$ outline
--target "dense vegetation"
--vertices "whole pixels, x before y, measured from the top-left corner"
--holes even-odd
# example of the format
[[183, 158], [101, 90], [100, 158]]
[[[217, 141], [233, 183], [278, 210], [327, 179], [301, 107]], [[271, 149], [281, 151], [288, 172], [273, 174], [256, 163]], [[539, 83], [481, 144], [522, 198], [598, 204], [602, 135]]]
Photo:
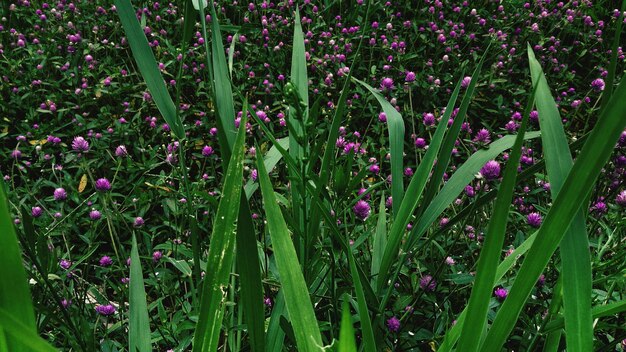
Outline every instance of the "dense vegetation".
[[117, 0], [114, 5], [94, 0], [13, 0], [0, 3], [0, 172], [3, 178], [0, 220], [0, 287], [0, 351], [38, 350], [109, 351], [133, 350], [312, 351], [331, 345], [331, 350], [395, 351], [474, 350], [626, 351], [626, 79], [623, 26], [626, 21], [626, 1], [334, 1], [326, 0], [237, 2]]

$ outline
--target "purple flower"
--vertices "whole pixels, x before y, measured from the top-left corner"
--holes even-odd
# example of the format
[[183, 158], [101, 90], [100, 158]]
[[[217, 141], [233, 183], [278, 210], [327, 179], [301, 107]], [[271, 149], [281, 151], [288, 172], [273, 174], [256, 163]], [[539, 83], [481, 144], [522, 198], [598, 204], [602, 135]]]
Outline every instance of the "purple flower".
[[270, 297], [265, 297], [263, 301], [265, 306], [270, 307], [272, 307], [272, 301]]
[[108, 256], [103, 256], [99, 261], [99, 265], [103, 267], [107, 267], [112, 265], [113, 263], [112, 259]]
[[397, 317], [393, 316], [391, 318], [387, 320], [387, 326], [390, 332], [397, 332], [400, 328], [400, 321]]
[[419, 282], [420, 288], [427, 292], [431, 292], [435, 290], [436, 288], [436, 282], [432, 276], [430, 275], [424, 275], [420, 280]]
[[87, 152], [89, 149], [89, 144], [83, 137], [79, 136], [78, 136], [76, 137], [75, 137], [72, 143], [72, 147], [74, 151], [81, 152]]
[[474, 141], [482, 144], [487, 144], [491, 142], [490, 132], [486, 129], [480, 129], [476, 134], [474, 138]]
[[258, 173], [257, 169], [253, 169], [251, 172], [251, 177], [252, 181], [256, 181], [258, 177]]
[[115, 155], [118, 157], [124, 157], [128, 155], [128, 153], [127, 148], [123, 145], [121, 145], [117, 147], [115, 151]]
[[111, 184], [109, 180], [105, 178], [101, 178], [95, 181], [95, 188], [99, 191], [104, 192], [109, 191], [111, 188]]
[[145, 222], [143, 218], [141, 217], [136, 217], [134, 221], [134, 225], [135, 227], [139, 227], [143, 226]]
[[482, 167], [480, 171], [481, 175], [487, 179], [488, 180], [493, 180], [498, 178], [500, 174], [500, 165], [497, 161], [493, 160], [490, 160]]
[[431, 113], [427, 113], [423, 115], [423, 122], [425, 126], [431, 126], [435, 124], [435, 118], [434, 114]]
[[355, 205], [353, 208], [353, 210], [357, 218], [364, 220], [369, 216], [370, 212], [370, 206], [367, 202], [363, 200], [359, 200]]
[[527, 220], [527, 224], [531, 226], [531, 227], [538, 228], [540, 227], [542, 222], [542, 218], [540, 214], [536, 212], [531, 212], [533, 213], [528, 214], [526, 218]]
[[421, 149], [425, 148], [427, 146], [426, 142], [424, 138], [419, 137], [417, 138], [416, 138], [414, 143], [416, 148]]
[[208, 146], [204, 146], [202, 150], [202, 155], [206, 157], [207, 157], [213, 154], [214, 152], [212, 147]]
[[62, 188], [58, 188], [54, 190], [54, 194], [53, 195], [55, 200], [60, 201], [65, 200], [67, 197], [67, 192]]
[[108, 316], [112, 315], [116, 312], [116, 308], [112, 305], [110, 304], [106, 304], [108, 305], [97, 305], [95, 309], [97, 313], [103, 316]]
[[381, 123], [382, 122], [386, 122], [387, 120], [387, 118], [386, 113], [382, 112], [378, 115], [378, 118]]
[[506, 298], [508, 294], [508, 290], [507, 290], [503, 288], [496, 288], [498, 289], [494, 290], [494, 294], [497, 300], [502, 301]]
[[63, 269], [66, 270], [70, 268], [71, 266], [71, 262], [65, 259], [61, 259], [59, 262], [59, 266]]
[[64, 309], [67, 309], [72, 303], [72, 301], [71, 300], [63, 299], [62, 301], [61, 299], [61, 304]]
[[152, 256], [153, 260], [153, 262], [157, 262], [161, 259], [163, 255], [161, 251], [155, 251]]
[[101, 213], [97, 210], [94, 209], [90, 211], [89, 216], [91, 220], [97, 220], [101, 218]]
[[597, 92], [603, 91], [605, 87], [605, 83], [603, 79], [602, 78], [598, 78], [591, 82], [591, 87]]
[[471, 77], [467, 76], [465, 77], [464, 77], [461, 83], [462, 88], [466, 88], [470, 85], [471, 81]]
[[411, 82], [415, 81], [416, 77], [416, 74], [414, 72], [410, 71], [411, 72], [406, 72], [405, 79], [406, 82]]
[[43, 210], [41, 207], [37, 206], [31, 208], [31, 214], [34, 218], [38, 218], [39, 217], [43, 214]]
[[626, 190], [624, 190], [618, 194], [615, 199], [615, 202], [619, 205], [623, 207], [626, 207]]
[[608, 208], [606, 204], [601, 200], [593, 204], [590, 210], [600, 215], [608, 212]]
[[393, 79], [388, 77], [386, 77], [381, 80], [381, 88], [384, 90], [389, 90], [393, 89]]

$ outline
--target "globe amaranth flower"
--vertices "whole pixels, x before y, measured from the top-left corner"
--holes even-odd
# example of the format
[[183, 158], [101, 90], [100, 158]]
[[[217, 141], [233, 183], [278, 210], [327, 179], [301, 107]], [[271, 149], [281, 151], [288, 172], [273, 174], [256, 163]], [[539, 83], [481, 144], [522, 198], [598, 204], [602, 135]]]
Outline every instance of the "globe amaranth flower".
[[406, 72], [405, 79], [406, 82], [411, 82], [415, 81], [416, 77], [416, 74], [414, 72], [410, 71], [408, 72]]
[[494, 296], [495, 296], [497, 300], [502, 301], [506, 298], [508, 294], [508, 290], [507, 290], [504, 288], [498, 288], [494, 290]]
[[356, 217], [362, 220], [365, 220], [370, 214], [370, 206], [367, 202], [363, 200], [359, 200], [355, 205], [353, 208]]
[[213, 154], [214, 152], [213, 148], [209, 146], [204, 146], [202, 150], [202, 155], [206, 157], [207, 157]]
[[31, 208], [31, 214], [34, 218], [38, 218], [39, 217], [43, 214], [43, 210], [41, 207], [37, 206]]
[[466, 88], [470, 85], [471, 81], [471, 77], [467, 76], [465, 77], [464, 77], [461, 83], [462, 88]]
[[419, 282], [420, 288], [427, 292], [431, 292], [435, 290], [436, 288], [436, 282], [432, 276], [430, 275], [424, 275], [420, 280]]
[[55, 188], [53, 195], [55, 200], [57, 201], [61, 201], [67, 199], [67, 192], [62, 188], [57, 188], [56, 190]]
[[500, 175], [500, 165], [497, 161], [493, 160], [489, 160], [481, 169], [480, 172], [482, 176], [488, 180], [492, 180], [497, 179]]
[[72, 143], [72, 149], [75, 151], [80, 152], [84, 152], [82, 153], [88, 152], [89, 148], [89, 144], [83, 137], [79, 136], [78, 136], [76, 137], [75, 137]]
[[391, 318], [387, 320], [387, 326], [390, 332], [397, 332], [400, 328], [400, 321], [397, 317], [393, 316]]
[[394, 83], [392, 78], [386, 77], [381, 80], [381, 89], [386, 90], [390, 90], [394, 88]]
[[95, 186], [96, 190], [103, 192], [105, 192], [111, 190], [111, 185], [110, 181], [106, 178], [101, 178], [97, 180], [96, 179]]
[[99, 261], [99, 265], [103, 267], [107, 267], [112, 265], [113, 264], [113, 260], [108, 256], [103, 256]]
[[95, 209], [94, 209], [90, 211], [89, 216], [91, 220], [97, 220], [101, 218], [101, 212]]
[[159, 262], [163, 255], [161, 251], [155, 251], [152, 256], [153, 260], [154, 263]]
[[623, 190], [616, 196], [615, 201], [617, 204], [623, 207], [626, 207], [626, 190]]
[[528, 214], [526, 218], [528, 225], [532, 226], [530, 227], [538, 228], [540, 227], [542, 222], [542, 218], [540, 214], [535, 212]]
[[71, 266], [71, 262], [65, 259], [61, 259], [59, 262], [59, 266], [63, 269], [66, 270], [70, 268]]
[[113, 305], [109, 304], [105, 305], [99, 305], [95, 307], [96, 312], [101, 315], [104, 316], [109, 316], [115, 314], [116, 310], [116, 309]]
[[128, 153], [126, 146], [122, 145], [121, 145], [117, 147], [115, 151], [115, 155], [118, 157], [125, 157], [129, 154]]
[[602, 78], [598, 78], [591, 82], [591, 87], [597, 92], [603, 91], [605, 87], [605, 83], [603, 79]]
[[139, 227], [143, 226], [143, 225], [145, 222], [143, 218], [141, 217], [136, 217], [134, 221], [134, 225], [135, 227]]

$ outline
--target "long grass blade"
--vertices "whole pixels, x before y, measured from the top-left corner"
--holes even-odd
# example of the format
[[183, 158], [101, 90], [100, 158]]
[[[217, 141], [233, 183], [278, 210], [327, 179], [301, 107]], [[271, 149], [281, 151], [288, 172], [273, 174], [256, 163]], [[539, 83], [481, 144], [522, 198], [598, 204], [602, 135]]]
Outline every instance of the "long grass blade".
[[626, 108], [626, 79], [622, 79], [618, 88], [600, 117], [567, 177], [562, 188], [569, 191], [559, 193], [546, 217], [527, 259], [523, 263], [507, 298], [498, 312], [483, 344], [491, 349], [499, 349], [513, 329], [521, 311], [536, 281], [548, 263], [550, 258], [556, 249], [575, 215], [579, 210], [592, 189], [594, 183], [611, 154], [615, 144], [626, 124], [626, 117], [623, 113]]
[[[618, 49], [621, 42], [621, 38], [623, 22], [618, 19], [616, 22], [616, 27], [612, 45], [611, 48], [611, 59], [610, 61], [606, 79], [606, 83], [602, 98], [602, 108], [606, 107], [611, 97], [613, 92], [613, 88], [617, 66], [618, 58]], [[626, 9], [626, 0], [622, 0], [621, 10], [622, 14]]]
[[[622, 301], [593, 307], [591, 310], [592, 318], [595, 320], [604, 317], [622, 313], [622, 312], [626, 311], [626, 300], [622, 300]], [[563, 317], [559, 317], [547, 323], [544, 329], [544, 332], [551, 332], [555, 330], [563, 328], [565, 323]]]
[[163, 78], [159, 71], [155, 57], [149, 45], [146, 37], [136, 17], [135, 12], [129, 0], [116, 0], [115, 2], [120, 20], [124, 29], [136, 63], [158, 109], [176, 137], [181, 140], [185, 138], [185, 133], [182, 121], [178, 118], [176, 113], [177, 109], [167, 89]]
[[[35, 329], [25, 325], [23, 317], [18, 317], [11, 313], [4, 307], [0, 307], [0, 333], [4, 333], [6, 338], [4, 342], [8, 348], [2, 351], [26, 351], [49, 352], [55, 352], [58, 351], [36, 333]], [[26, 297], [30, 300], [30, 295]]]
[[[264, 319], [260, 265], [256, 246], [257, 242], [249, 204], [247, 202], [247, 193], [244, 189], [238, 216], [236, 249], [237, 253], [237, 269], [240, 276], [242, 307], [245, 313], [244, 317], [250, 333], [252, 351], [261, 351], [264, 347]], [[210, 62], [210, 76], [215, 79], [213, 87], [218, 115], [218, 139], [222, 153], [222, 167], [227, 170], [231, 152], [234, 148], [235, 135], [236, 131], [234, 123], [235, 113], [234, 101], [229, 69], [222, 44], [221, 27], [212, 2], [210, 8], [212, 21], [211, 52], [206, 45], [207, 58]], [[202, 4], [200, 4], [201, 22], [206, 36], [206, 26]], [[243, 115], [247, 117], [247, 102], [244, 100]]]
[[[533, 244], [537, 234], [536, 232], [530, 236], [519, 246], [515, 249], [513, 253], [505, 258], [498, 266], [496, 276], [494, 282], [499, 282], [504, 276], [517, 262], [518, 258], [525, 254]], [[456, 324], [448, 331], [442, 344], [437, 350], [439, 352], [447, 352], [452, 350], [452, 348], [460, 336], [461, 330], [464, 325], [467, 310], [466, 306], [463, 311], [458, 316]]]
[[136, 236], [133, 233], [132, 241], [130, 273], [129, 322], [129, 350], [143, 352], [152, 350], [151, 343], [151, 337], [150, 326], [143, 276], [137, 246]]
[[298, 351], [318, 351], [322, 345], [321, 335], [307, 288], [290, 234], [279, 206], [264, 165], [261, 159], [257, 159], [257, 166], [264, 207], [266, 213], [267, 225], [272, 241], [276, 263], [280, 276], [287, 309], [294, 330]]
[[232, 88], [230, 80], [227, 62], [222, 40], [221, 31], [217, 15], [212, 2], [210, 7], [211, 15], [211, 23], [212, 27], [211, 36], [212, 63], [213, 67], [217, 113], [221, 122], [219, 126], [223, 129], [228, 145], [233, 145], [235, 138], [237, 132], [234, 125], [235, 113]]
[[[560, 249], [562, 264], [563, 286], [563, 302], [566, 325], [566, 339], [568, 351], [590, 351], [593, 346], [593, 330], [591, 314], [591, 298], [592, 282], [591, 263], [584, 211], [580, 210], [576, 215], [561, 242]], [[562, 188], [568, 173], [571, 169], [573, 162], [559, 113], [542, 69], [529, 44], [528, 49], [528, 54], [533, 85], [538, 84], [536, 97], [540, 128], [542, 132], [542, 141], [547, 173], [550, 181], [552, 200], [554, 201]]]
[[403, 156], [405, 128], [403, 119], [400, 113], [381, 95], [379, 91], [368, 84], [358, 79], [354, 78], [352, 79], [367, 89], [377, 100], [387, 117], [387, 123], [389, 138], [391, 161], [391, 175], [392, 179], [391, 186], [393, 218], [397, 217], [404, 194], [403, 171]]
[[447, 105], [445, 113], [432, 138], [431, 143], [427, 152], [412, 178], [407, 189], [407, 194], [412, 195], [403, 199], [399, 206], [398, 213], [394, 221], [388, 237], [388, 243], [384, 248], [384, 253], [381, 259], [379, 271], [383, 273], [377, 281], [377, 286], [379, 291], [383, 286], [387, 276], [386, 274], [397, 257], [403, 235], [412, 215], [416, 209], [434, 165], [435, 165], [435, 160], [442, 144], [447, 127], [447, 120], [451, 115], [457, 100], [461, 88], [462, 76], [458, 82]]
[[387, 241], [387, 219], [386, 215], [384, 194], [382, 194], [380, 202], [376, 229], [374, 235], [372, 249], [371, 274], [374, 278], [378, 276], [382, 259], [386, 245]]
[[[289, 84], [291, 87], [287, 88], [288, 94], [293, 94], [295, 91], [295, 98], [292, 99], [288, 112], [289, 140], [289, 153], [296, 163], [296, 167], [288, 167], [289, 176], [294, 178], [295, 172], [305, 169], [304, 162], [304, 157], [307, 152], [306, 130], [305, 126], [307, 123], [309, 111], [308, 80], [304, 39], [299, 11], [296, 7], [293, 37], [293, 44], [291, 64], [291, 75]], [[306, 206], [304, 198], [303, 183], [294, 183], [291, 185], [292, 207], [292, 215], [295, 220], [297, 232], [304, 233], [305, 229]], [[298, 244], [298, 251], [301, 256], [302, 264], [306, 266], [306, 243], [307, 239], [301, 239]]]
[[[491, 143], [487, 149], [478, 150], [464, 162], [450, 178], [438, 194], [430, 203], [411, 232], [409, 239], [406, 246], [407, 250], [413, 248], [419, 239], [428, 229], [436, 219], [458, 196], [463, 191], [464, 187], [472, 181], [475, 175], [486, 162], [498, 156], [499, 154], [513, 146], [516, 136], [515, 135], [505, 136]], [[523, 139], [532, 139], [540, 136], [540, 132], [526, 132]]]
[[[439, 190], [439, 186], [443, 180], [443, 176], [448, 167], [451, 158], [452, 152], [459, 134], [468, 109], [473, 97], [475, 89], [481, 73], [484, 60], [487, 55], [490, 51], [491, 44], [489, 44], [481, 58], [471, 77], [470, 83], [467, 88], [456, 116], [449, 131], [446, 135], [437, 158], [437, 164], [434, 168], [430, 182], [424, 193], [424, 196], [418, 214], [422, 215], [427, 207]], [[452, 112], [448, 107], [440, 123], [447, 124]]]
[[193, 352], [208, 351], [216, 351], [223, 315], [228, 284], [232, 267], [234, 254], [236, 221], [240, 207], [242, 188], [244, 150], [246, 114], [244, 114], [241, 121], [242, 123], [237, 136], [227, 171], [220, 201], [213, 226], [205, 275], [203, 282], [199, 316], [195, 334], [193, 348]]
[[474, 351], [478, 349], [483, 331], [487, 324], [487, 314], [497, 271], [497, 267], [504, 242], [510, 207], [512, 202], [518, 171], [519, 160], [522, 152], [523, 137], [527, 128], [530, 111], [534, 103], [535, 89], [531, 94], [513, 147], [506, 165], [502, 181], [499, 188], [492, 215], [489, 221], [483, 249], [481, 249], [477, 265], [476, 276], [467, 307], [467, 321], [472, 323], [464, 324], [458, 344], [466, 351]]
[[341, 325], [340, 327], [339, 344], [339, 352], [357, 352], [356, 342], [353, 325], [352, 324], [352, 319], [348, 302], [344, 301], [343, 303]]
[[[36, 335], [36, 327], [34, 311], [27, 279], [22, 260], [14, 225], [9, 212], [8, 203], [4, 189], [4, 185], [0, 185], [0, 244], [0, 276], [2, 279], [0, 282], [0, 308], [4, 310], [8, 316], [13, 317], [28, 332]], [[0, 323], [9, 334], [12, 323], [4, 319], [0, 319]], [[8, 338], [7, 344], [13, 349], [19, 346], [15, 338]]]

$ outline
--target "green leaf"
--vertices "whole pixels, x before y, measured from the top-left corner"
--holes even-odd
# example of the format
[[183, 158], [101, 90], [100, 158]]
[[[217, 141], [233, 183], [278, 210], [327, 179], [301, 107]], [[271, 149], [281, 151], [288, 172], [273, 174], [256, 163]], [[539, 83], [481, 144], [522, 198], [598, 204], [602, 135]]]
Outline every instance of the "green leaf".
[[457, 100], [461, 86], [463, 74], [458, 82], [446, 107], [446, 111], [433, 136], [431, 143], [427, 152], [412, 178], [406, 192], [412, 196], [403, 199], [399, 205], [398, 213], [394, 221], [388, 237], [388, 244], [384, 247], [384, 251], [379, 268], [383, 274], [377, 280], [377, 285], [379, 292], [387, 280], [387, 273], [391, 270], [392, 263], [396, 261], [401, 242], [412, 215], [417, 207], [418, 203], [423, 192], [434, 165], [436, 157], [440, 150], [447, 126], [447, 121], [451, 115]]
[[135, 234], [133, 233], [132, 238], [131, 261], [130, 269], [129, 318], [129, 350], [143, 352], [152, 350], [150, 326], [146, 297], [142, 271]]
[[[4, 189], [4, 183], [0, 187], [0, 230], [0, 263], [0, 276], [2, 279], [2, 284], [0, 284], [0, 309], [3, 309], [7, 316], [12, 318], [27, 332], [36, 335], [36, 329], [35, 316], [31, 300], [31, 296], [28, 284], [28, 279], [25, 272], [14, 226], [8, 207], [8, 203]], [[14, 323], [4, 319], [0, 319], [0, 326], [3, 326], [7, 333], [11, 334], [11, 329]], [[11, 350], [17, 350], [19, 345], [17, 339], [13, 338], [8, 338], [7, 343]]]
[[[458, 196], [463, 191], [464, 187], [472, 181], [476, 175], [486, 162], [493, 159], [506, 150], [513, 146], [516, 136], [510, 135], [501, 138], [489, 144], [489, 148], [478, 150], [463, 163], [445, 184], [441, 190], [437, 195], [430, 203], [411, 232], [406, 248], [407, 250], [413, 248], [419, 239], [429, 228], [436, 219]], [[524, 139], [531, 139], [539, 137], [540, 132], [526, 132]]]
[[263, 162], [259, 157], [257, 164], [259, 179], [267, 222], [267, 226], [272, 242], [276, 263], [281, 280], [282, 288], [288, 313], [294, 330], [296, 342], [299, 351], [319, 351], [322, 344], [321, 335], [307, 288], [290, 234], [278, 204]]
[[212, 2], [211, 3], [211, 20], [212, 28], [211, 37], [212, 61], [215, 84], [215, 100], [220, 123], [219, 127], [223, 129], [229, 146], [233, 145], [237, 131], [236, 131], [234, 122], [235, 118], [235, 113], [232, 88], [229, 76], [227, 63], [224, 48], [222, 43], [222, 39], [219, 21]]
[[181, 140], [185, 138], [185, 132], [181, 121], [177, 116], [177, 109], [167, 89], [163, 78], [159, 71], [156, 60], [145, 35], [136, 17], [135, 12], [129, 0], [116, 0], [115, 3], [119, 17], [125, 32], [135, 60], [140, 72], [146, 83], [152, 97], [163, 117], [170, 127], [175, 136]]
[[[622, 313], [622, 312], [626, 311], [626, 300], [622, 300], [624, 301], [610, 303], [605, 305], [596, 306], [591, 309], [592, 318], [595, 320], [604, 317]], [[544, 329], [544, 332], [551, 332], [555, 330], [560, 329], [564, 327], [564, 317], [559, 317], [547, 323]]]
[[[535, 232], [530, 236], [498, 265], [496, 276], [494, 282], [500, 281], [504, 276], [517, 262], [517, 258], [525, 254], [531, 247], [536, 237], [537, 233]], [[442, 344], [437, 351], [440, 352], [447, 352], [452, 350], [452, 348], [460, 336], [461, 330], [464, 324], [466, 313], [467, 315], [467, 305], [459, 315], [454, 326], [448, 331]]]
[[[391, 161], [391, 173], [392, 179], [391, 186], [393, 217], [394, 219], [399, 212], [404, 194], [403, 170], [403, 160], [404, 140], [405, 128], [403, 119], [401, 115], [380, 93], [380, 92], [361, 80], [354, 78], [353, 79], [367, 89], [377, 100], [386, 115], [389, 138]], [[384, 269], [384, 265], [381, 269]]]
[[607, 106], [603, 111], [597, 123], [577, 158], [562, 187], [565, 191], [559, 193], [547, 215], [527, 258], [522, 265], [508, 296], [498, 312], [488, 333], [483, 345], [493, 349], [499, 349], [503, 344], [512, 330], [527, 299], [537, 280], [564, 236], [567, 229], [593, 188], [595, 182], [603, 167], [608, 160], [618, 139], [626, 124], [626, 115], [622, 113], [626, 108], [626, 79], [622, 78], [621, 82]]
[[[593, 349], [593, 323], [591, 315], [591, 299], [592, 281], [591, 262], [584, 210], [580, 210], [576, 215], [560, 243], [560, 252], [562, 264], [563, 286], [563, 305], [565, 317], [565, 334], [568, 351], [586, 352]], [[540, 128], [547, 173], [550, 181], [552, 200], [555, 200], [562, 188], [568, 173], [572, 169], [573, 162], [561, 118], [540, 65], [528, 43], [528, 54], [533, 85], [538, 84], [536, 97]]]
[[380, 269], [380, 265], [386, 245], [387, 241], [387, 220], [385, 206], [385, 199], [384, 192], [381, 196], [378, 219], [373, 241], [372, 250], [371, 273], [372, 277], [376, 278], [378, 276]]
[[[22, 352], [30, 351], [41, 352], [54, 352], [58, 351], [36, 333], [35, 329], [25, 325], [23, 317], [19, 318], [11, 313], [4, 307], [0, 307], [0, 334], [4, 334], [6, 338], [4, 342], [0, 336], [0, 347], [2, 347], [2, 342], [6, 343], [6, 346], [11, 346], [7, 349], [1, 351]], [[30, 300], [30, 295], [26, 297]]]
[[[287, 95], [291, 92], [296, 93], [297, 98], [289, 107], [287, 123], [289, 127], [289, 153], [295, 162], [297, 168], [288, 167], [289, 177], [294, 178], [295, 171], [304, 169], [304, 156], [307, 151], [306, 140], [306, 130], [305, 125], [307, 124], [309, 103], [308, 92], [308, 81], [304, 37], [302, 29], [299, 11], [296, 6], [291, 67], [291, 74], [290, 81], [287, 85]], [[297, 231], [303, 234], [305, 223], [305, 204], [302, 183], [294, 183], [291, 185], [292, 205], [292, 213], [297, 225]], [[298, 247], [302, 248], [306, 246], [302, 240]]]
[[[226, 300], [227, 288], [232, 267], [235, 245], [235, 237], [236, 221], [240, 207], [242, 188], [244, 148], [246, 130], [245, 126], [247, 114], [243, 114], [241, 122], [242, 124], [237, 135], [230, 162], [227, 170], [218, 208], [213, 226], [205, 275], [202, 285], [202, 293], [199, 317], [194, 338], [193, 352], [205, 351], [216, 351], [219, 340], [219, 336]], [[247, 110], [244, 104], [244, 112]]]
[[476, 276], [467, 307], [467, 321], [472, 323], [463, 324], [459, 344], [465, 351], [477, 351], [482, 334], [487, 324], [487, 315], [497, 272], [497, 267], [504, 242], [511, 203], [513, 198], [517, 175], [519, 162], [522, 152], [523, 137], [527, 128], [530, 111], [534, 103], [534, 89], [533, 93], [529, 96], [527, 106], [513, 147], [507, 162], [494, 206], [492, 215], [489, 221], [483, 248], [480, 252], [477, 264]]
[[339, 340], [339, 352], [355, 352], [357, 351], [355, 335], [354, 330], [352, 323], [352, 319], [348, 302], [344, 300], [343, 304]]

